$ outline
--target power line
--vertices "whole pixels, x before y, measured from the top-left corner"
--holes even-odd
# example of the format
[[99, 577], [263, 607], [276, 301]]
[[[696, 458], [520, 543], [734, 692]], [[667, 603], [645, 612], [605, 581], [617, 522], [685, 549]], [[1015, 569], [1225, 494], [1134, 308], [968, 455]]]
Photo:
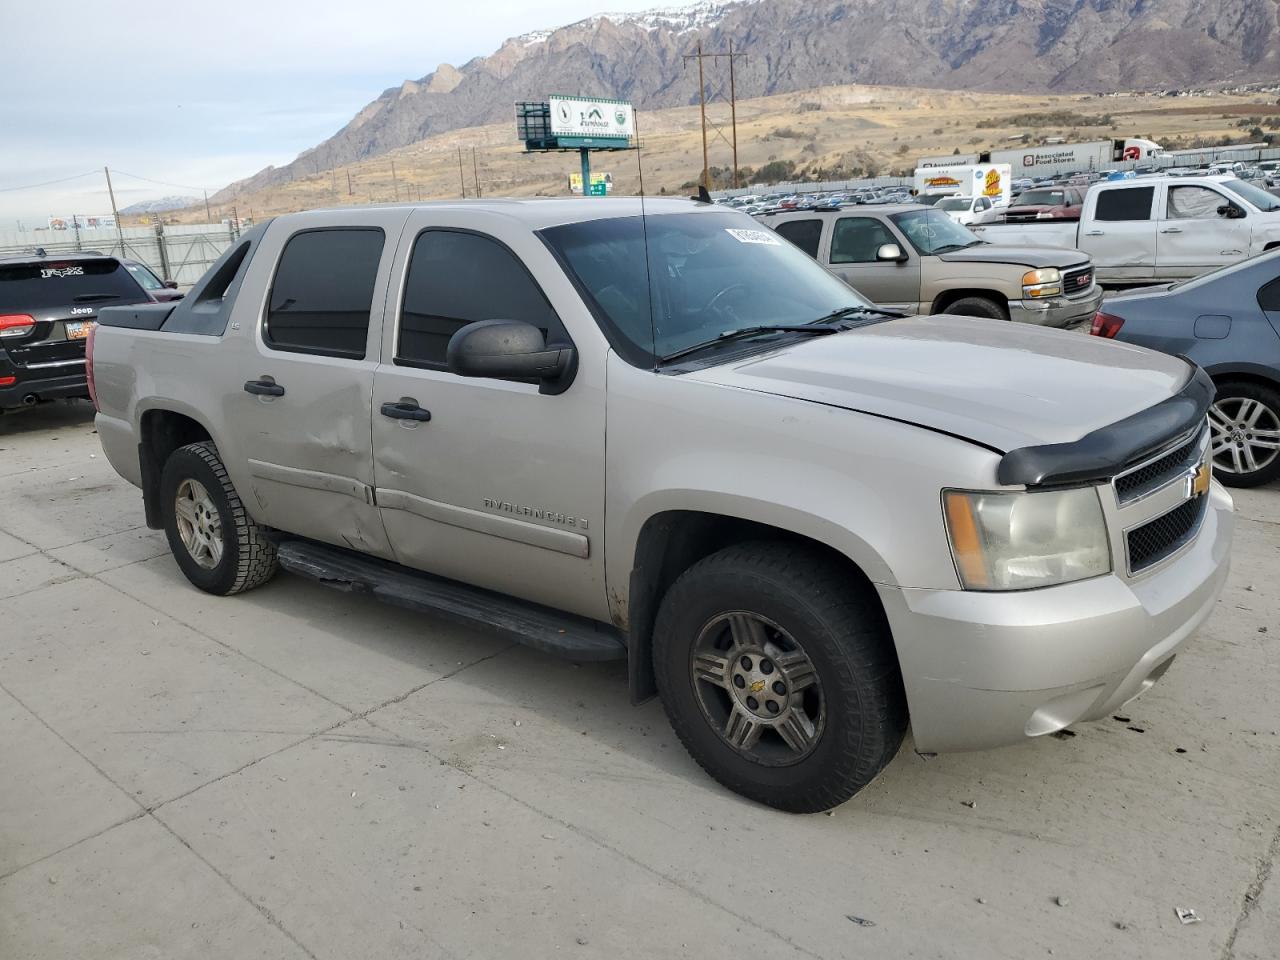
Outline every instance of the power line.
[[68, 177], [38, 183], [9, 187], [0, 188], [0, 192], [8, 192], [38, 188], [39, 187], [62, 183], [90, 176], [96, 176], [98, 172], [96, 169], [88, 172]]
[[201, 191], [207, 189], [202, 186], [196, 186], [185, 184], [178, 184], [141, 176], [117, 169], [117, 174], [120, 175], [158, 185], [180, 189]]

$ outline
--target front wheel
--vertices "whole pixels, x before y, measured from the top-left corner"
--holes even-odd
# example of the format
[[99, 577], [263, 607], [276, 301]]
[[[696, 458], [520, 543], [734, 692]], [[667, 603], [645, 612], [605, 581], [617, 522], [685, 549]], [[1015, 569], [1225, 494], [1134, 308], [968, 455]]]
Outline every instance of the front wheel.
[[695, 760], [716, 780], [744, 796], [789, 812], [819, 812], [843, 803], [874, 778], [897, 753], [907, 726], [905, 698], [889, 629], [874, 593], [842, 567], [807, 548], [785, 544], [755, 543], [729, 547], [695, 564], [678, 579], [661, 602], [654, 637], [655, 673], [664, 706], [675, 731]]
[[276, 550], [259, 525], [248, 515], [212, 442], [198, 442], [176, 449], [166, 462], [161, 475], [161, 504], [165, 531], [173, 556], [190, 582], [200, 589], [216, 595], [229, 595], [251, 589], [271, 579], [277, 569]]
[[971, 296], [961, 298], [948, 305], [943, 313], [955, 315], [987, 318], [1001, 320], [1009, 320], [1009, 314], [1007, 306], [1001, 304], [990, 298], [981, 296]]
[[1252, 487], [1267, 483], [1280, 477], [1280, 394], [1273, 388], [1256, 383], [1239, 381], [1227, 381], [1219, 384], [1216, 398], [1209, 412], [1214, 470], [1222, 483], [1238, 487]]

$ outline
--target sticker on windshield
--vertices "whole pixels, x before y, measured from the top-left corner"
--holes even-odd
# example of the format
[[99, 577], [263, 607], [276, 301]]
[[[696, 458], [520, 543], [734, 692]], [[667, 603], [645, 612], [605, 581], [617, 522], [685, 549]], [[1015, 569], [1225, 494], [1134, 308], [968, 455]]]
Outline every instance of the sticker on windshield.
[[781, 245], [781, 241], [770, 231], [765, 230], [726, 228], [726, 232], [741, 243], [746, 244]]
[[84, 268], [81, 266], [68, 266], [59, 268], [41, 268], [40, 273], [42, 278], [47, 279], [57, 277], [80, 276], [84, 276]]

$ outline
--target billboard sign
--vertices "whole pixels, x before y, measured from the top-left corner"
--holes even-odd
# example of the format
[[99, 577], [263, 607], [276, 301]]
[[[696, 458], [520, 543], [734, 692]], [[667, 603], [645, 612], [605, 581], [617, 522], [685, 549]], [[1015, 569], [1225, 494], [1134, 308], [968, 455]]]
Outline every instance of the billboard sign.
[[630, 102], [617, 100], [588, 98], [572, 96], [550, 96], [549, 100], [551, 133], [557, 137], [599, 138], [614, 140], [628, 140], [635, 136], [634, 110]]
[[[587, 195], [594, 196], [602, 196], [612, 192], [613, 188], [613, 177], [611, 172], [593, 172], [591, 176], [590, 189]], [[571, 193], [582, 194], [583, 190], [582, 174], [578, 172], [569, 174], [569, 184]]]
[[85, 215], [77, 214], [72, 218], [48, 217], [48, 227], [52, 230], [67, 230], [75, 228], [83, 229], [116, 229], [116, 218], [112, 215]]

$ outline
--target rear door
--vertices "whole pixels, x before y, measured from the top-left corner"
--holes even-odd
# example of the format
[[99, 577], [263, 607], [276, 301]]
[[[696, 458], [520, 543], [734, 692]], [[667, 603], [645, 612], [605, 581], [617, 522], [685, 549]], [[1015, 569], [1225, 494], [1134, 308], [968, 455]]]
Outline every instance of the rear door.
[[371, 396], [380, 347], [387, 282], [405, 211], [369, 210], [325, 214], [323, 226], [305, 226], [306, 220], [277, 221], [262, 239], [243, 289], [266, 292], [259, 300], [241, 294], [231, 319], [238, 355], [225, 371], [226, 420], [239, 438], [259, 522], [288, 532], [382, 556], [390, 553], [373, 496], [373, 469], [371, 447]]
[[151, 299], [116, 258], [76, 258], [61, 260], [51, 258], [0, 266], [0, 318], [6, 318], [0, 326], [0, 366], [6, 354], [12, 371], [19, 380], [43, 380], [84, 377], [84, 342], [100, 307], [145, 302]]
[[1250, 244], [1250, 222], [1248, 218], [1228, 219], [1218, 213], [1219, 207], [1228, 206], [1244, 209], [1214, 183], [1173, 183], [1168, 186], [1158, 227], [1157, 250], [1157, 271], [1161, 279], [1176, 279], [1195, 276], [1206, 271], [1238, 261], [1246, 255]]
[[[843, 216], [835, 219], [822, 259], [831, 271], [859, 293], [879, 306], [915, 312], [919, 301], [920, 285], [920, 262], [917, 253], [883, 221], [873, 216]], [[884, 244], [895, 244], [909, 257], [905, 262], [879, 261], [876, 253]]]
[[1158, 189], [1156, 183], [1136, 186], [1109, 187], [1095, 191], [1086, 203], [1085, 214], [1080, 224], [1079, 248], [1092, 256], [1100, 280], [1155, 277], [1156, 261], [1156, 212]]
[[798, 247], [815, 260], [819, 258], [823, 227], [822, 218], [816, 218], [790, 220], [777, 224], [774, 231]]

